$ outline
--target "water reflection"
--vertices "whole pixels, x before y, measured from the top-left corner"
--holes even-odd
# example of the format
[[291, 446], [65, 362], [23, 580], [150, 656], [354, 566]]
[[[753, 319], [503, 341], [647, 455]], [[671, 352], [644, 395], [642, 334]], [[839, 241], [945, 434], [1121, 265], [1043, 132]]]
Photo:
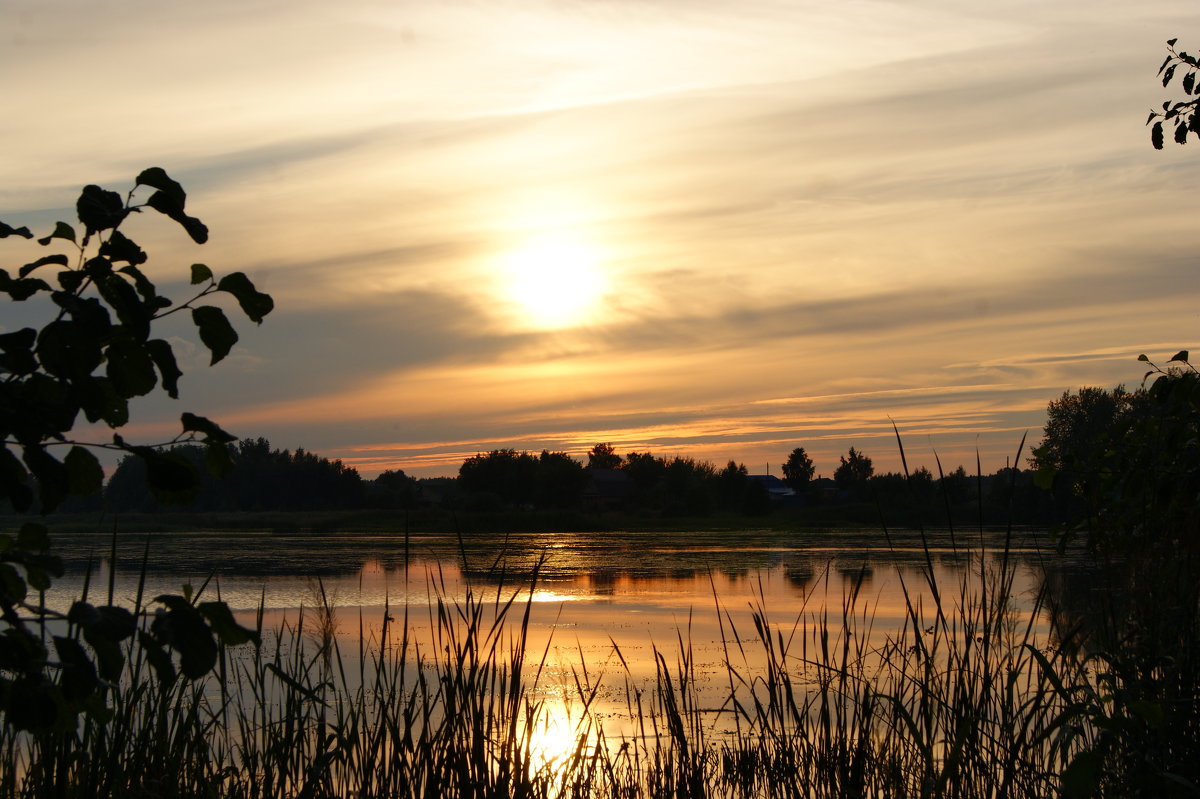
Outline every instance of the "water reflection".
[[[146, 560], [146, 596], [178, 592], [185, 581], [197, 586], [213, 575], [209, 588], [247, 620], [264, 607], [267, 626], [280, 624], [322, 604], [321, 591], [333, 610], [332, 625], [339, 637], [380, 636], [384, 617], [405, 608], [418, 639], [437, 600], [460, 601], [469, 589], [498, 604], [530, 601], [530, 637], [547, 655], [547, 673], [568, 677], [573, 664], [610, 662], [616, 645], [630, 655], [629, 672], [653, 676], [653, 650], [676, 648], [688, 636], [696, 648], [697, 665], [719, 674], [731, 633], [744, 644], [755, 639], [751, 610], [757, 608], [774, 621], [807, 631], [801, 615], [815, 612], [837, 627], [853, 593], [870, 612], [872, 634], [883, 637], [906, 623], [906, 600], [932, 606], [922, 569], [932, 565], [936, 581], [953, 586], [997, 560], [1001, 537], [983, 538], [971, 549], [956, 548], [947, 537], [908, 538], [893, 533], [890, 547], [876, 533], [726, 533], [509, 535], [503, 539], [361, 535], [322, 537], [254, 534], [130, 536], [116, 539], [115, 601], [132, 605], [144, 556]], [[57, 536], [69, 573], [49, 598], [51, 605], [66, 605], [80, 594], [87, 563], [100, 563], [90, 590], [109, 584], [109, 536]], [[1013, 591], [1016, 610], [1030, 609], [1039, 582], [1037, 541], [1026, 537], [1010, 554], [1021, 566]]]
[[[855, 652], [854, 668], [874, 669], [889, 638], [909, 624], [910, 607], [933, 608], [929, 585], [921, 570], [932, 565], [935, 581], [955, 588], [998, 566], [1002, 539], [988, 537], [967, 550], [934, 535], [925, 550], [919, 537], [892, 536], [891, 547], [871, 533], [773, 534], [752, 532], [741, 534], [718, 533], [509, 536], [505, 539], [379, 536], [171, 535], [118, 538], [113, 584], [115, 601], [132, 605], [145, 556], [148, 596], [177, 592], [184, 581], [198, 586], [212, 573], [209, 591], [228, 603], [245, 625], [261, 616], [268, 643], [283, 642], [302, 623], [308, 645], [330, 656], [413, 647], [436, 660], [440, 652], [438, 603], [463, 604], [467, 595], [497, 612], [512, 602], [522, 631], [524, 676], [539, 713], [531, 733], [531, 754], [549, 767], [579, 742], [580, 726], [602, 717], [609, 736], [635, 735], [635, 697], [665, 669], [687, 673], [696, 704], [716, 726], [728, 722], [731, 693], [750, 706], [774, 657], [793, 670], [799, 692], [830, 678], [812, 663], [837, 660], [819, 652]], [[111, 540], [104, 536], [57, 536], [69, 573], [47, 600], [52, 607], [64, 607], [81, 593], [88, 560], [100, 564], [91, 581], [92, 600], [109, 585]], [[1033, 616], [1041, 575], [1036, 541], [1027, 538], [1009, 554], [1018, 566], [1012, 592], [1013, 624], [1046, 624]], [[355, 688], [358, 668], [341, 675]], [[409, 664], [404, 676], [411, 682], [418, 666]]]

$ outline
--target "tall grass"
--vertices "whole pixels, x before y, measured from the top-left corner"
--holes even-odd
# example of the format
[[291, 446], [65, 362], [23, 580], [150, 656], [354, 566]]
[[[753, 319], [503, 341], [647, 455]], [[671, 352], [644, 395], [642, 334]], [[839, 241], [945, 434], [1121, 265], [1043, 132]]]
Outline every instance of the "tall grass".
[[[1168, 715], [1185, 726], [1184, 705], [1195, 700], [1195, 684], [1181, 678], [1170, 689], [1176, 705], [1158, 705], [1149, 693], [1126, 699], [1116, 694], [1147, 674], [1115, 676], [1120, 663], [1111, 652], [1089, 651], [1081, 639], [1039, 639], [1035, 622], [1053, 597], [1044, 590], [1031, 611], [1017, 611], [1011, 598], [1015, 565], [1006, 548], [998, 553], [973, 552], [971, 570], [954, 585], [937, 585], [931, 566], [920, 578], [932, 591], [904, 585], [905, 622], [876, 641], [873, 606], [863, 598], [864, 571], [844, 589], [841, 607], [806, 609], [799, 618], [775, 619], [761, 594], [745, 626], [715, 598], [725, 662], [723, 703], [714, 708], [702, 691], [688, 628], [679, 629], [675, 648], [654, 648], [655, 679], [639, 684], [618, 641], [612, 646], [625, 701], [618, 717], [597, 711], [604, 677], [582, 658], [570, 672], [567, 702], [546, 690], [549, 645], [534, 650], [529, 626], [536, 570], [525, 587], [468, 592], [457, 602], [436, 590], [428, 605], [429, 638], [415, 638], [409, 607], [389, 608], [378, 635], [368, 631], [360, 614], [358, 636], [337, 636], [330, 597], [318, 590], [321, 606], [268, 630], [258, 612], [259, 645], [221, 649], [218, 669], [202, 681], [164, 681], [135, 645], [129, 644], [124, 674], [109, 686], [104, 710], [84, 717], [77, 729], [32, 737], [0, 724], [0, 796], [463, 797], [1010, 797], [1131, 793], [1132, 780], [1154, 777], [1186, 793], [1189, 779], [1172, 765], [1188, 754], [1186, 740], [1174, 752], [1139, 749], [1135, 732], [1163, 728]], [[566, 731], [568, 744], [548, 753], [544, 743], [550, 728]], [[1154, 754], [1157, 763], [1130, 765], [1137, 756]]]

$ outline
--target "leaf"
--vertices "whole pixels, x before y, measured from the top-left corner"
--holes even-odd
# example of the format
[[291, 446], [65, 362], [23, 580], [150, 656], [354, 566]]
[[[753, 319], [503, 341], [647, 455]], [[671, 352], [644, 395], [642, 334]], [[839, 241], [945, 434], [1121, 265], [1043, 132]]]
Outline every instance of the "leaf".
[[1187, 125], [1182, 122], [1177, 123], [1174, 132], [1174, 138], [1175, 142], [1182, 145], [1186, 143], [1188, 131]]
[[1182, 80], [1182, 87], [1186, 94], [1192, 94], [1195, 82], [1195, 71], [1189, 71]]
[[53, 639], [61, 665], [59, 683], [68, 702], [77, 705], [98, 688], [99, 684], [95, 668], [82, 645], [74, 639], [55, 635]]
[[1084, 751], [1077, 754], [1061, 775], [1063, 797], [1092, 797], [1099, 787], [1099, 782], [1103, 767], [1103, 756], [1099, 752], [1091, 751]]
[[145, 347], [159, 372], [163, 388], [171, 398], [178, 399], [178, 379], [183, 375], [177, 365], [172, 348], [166, 340], [155, 339], [146, 342]]
[[1167, 46], [1170, 47], [1174, 47], [1174, 46], [1178, 40], [1177, 38], [1172, 38], [1167, 41]]
[[87, 496], [99, 493], [103, 485], [104, 473], [96, 457], [86, 448], [74, 445], [68, 452], [64, 460], [68, 475], [70, 486], [70, 494], [77, 496]]
[[114, 262], [122, 261], [136, 266], [145, 263], [148, 258], [145, 252], [134, 242], [119, 231], [113, 231], [109, 239], [101, 244], [98, 254]]
[[63, 221], [58, 221], [53, 232], [42, 238], [38, 239], [38, 243], [44, 246], [48, 245], [54, 238], [60, 238], [68, 240], [72, 242], [76, 242], [76, 233], [73, 227]]
[[79, 393], [80, 405], [88, 421], [93, 422], [102, 420], [112, 428], [121, 427], [129, 420], [127, 399], [121, 396], [107, 377], [101, 376], [78, 382], [76, 387]]
[[147, 200], [146, 205], [164, 214], [181, 225], [195, 242], [199, 244], [205, 243], [208, 238], [208, 229], [200, 220], [184, 213], [182, 205], [177, 204], [168, 194], [162, 191], [158, 191]]
[[27, 227], [23, 226], [19, 228], [14, 228], [5, 223], [0, 222], [0, 238], [6, 238], [10, 236], [19, 236], [27, 239], [31, 239], [35, 236]]
[[143, 304], [134, 288], [124, 279], [115, 274], [109, 274], [105, 278], [96, 281], [97, 288], [104, 300], [115, 312], [120, 322], [128, 328], [128, 332], [139, 341], [143, 341], [150, 335], [151, 311]]
[[1155, 123], [1152, 129], [1152, 145], [1157, 150], [1163, 149], [1164, 134], [1163, 131], [1163, 125], [1161, 121]]
[[98, 256], [90, 259], [84, 264], [83, 269], [87, 275], [94, 280], [99, 281], [112, 274], [112, 264], [107, 258]]
[[218, 290], [227, 292], [233, 295], [237, 300], [242, 309], [251, 320], [260, 324], [265, 316], [273, 310], [274, 306], [273, 299], [267, 294], [257, 291], [251, 280], [243, 272], [234, 272], [222, 278], [217, 285]]
[[96, 344], [100, 345], [113, 331], [114, 326], [108, 309], [100, 299], [91, 297], [85, 298], [56, 291], [52, 296], [53, 301], [68, 313], [72, 321], [79, 323], [87, 333], [97, 339]]
[[[197, 679], [208, 673], [216, 664], [218, 649], [209, 629], [200, 613], [185, 602], [172, 602], [165, 613], [157, 614], [150, 630], [156, 638], [180, 653], [180, 669], [188, 679]], [[163, 602], [166, 597], [158, 597], [156, 601]], [[182, 600], [181, 596], [173, 599]]]
[[194, 263], [191, 267], [191, 284], [196, 285], [213, 279], [213, 274], [210, 268], [204, 264], [198, 263]]
[[1188, 354], [1189, 354], [1187, 350], [1181, 350], [1170, 357], [1172, 361], [1181, 361], [1184, 363], [1188, 363]]
[[36, 480], [43, 514], [52, 512], [69, 493], [70, 483], [66, 467], [51, 455], [40, 445], [25, 445], [23, 452], [23, 461]]
[[160, 167], [153, 167], [143, 170], [136, 179], [136, 185], [144, 185], [158, 190], [182, 210], [186, 204], [186, 193], [180, 184], [174, 180]]
[[41, 568], [31, 565], [27, 562], [25, 565], [26, 577], [29, 587], [39, 592], [47, 591], [51, 588], [52, 582], [47, 574]]
[[102, 642], [113, 644], [126, 640], [136, 632], [137, 625], [135, 616], [127, 609], [115, 606], [102, 606], [97, 608], [83, 601], [75, 601], [67, 614], [68, 621], [82, 629], [89, 644], [96, 648]]
[[24, 301], [38, 292], [51, 290], [49, 284], [38, 278], [24, 278], [16, 280], [11, 280], [5, 284], [0, 278], [0, 291], [6, 291], [14, 301]]
[[184, 432], [199, 432], [204, 434], [206, 441], [225, 443], [236, 441], [237, 437], [228, 433], [207, 418], [186, 412], [180, 417]]
[[35, 270], [46, 265], [55, 265], [68, 266], [69, 262], [66, 255], [58, 254], [46, 256], [21, 267], [19, 271], [19, 275], [22, 279], [26, 277]]
[[58, 271], [57, 279], [62, 289], [69, 293], [73, 293], [77, 291], [87, 276], [84, 272], [76, 270]]
[[1176, 65], [1172, 65], [1163, 73], [1162, 84], [1164, 88], [1167, 86], [1172, 79], [1177, 67]]
[[1173, 56], [1169, 54], [1165, 58], [1156, 74], [1161, 75], [1171, 61]]
[[32, 353], [32, 349], [36, 341], [36, 331], [32, 328], [23, 328], [12, 333], [0, 334], [0, 363], [0, 368], [5, 369], [11, 373], [19, 375], [30, 374], [37, 370], [37, 362]]
[[21, 526], [21, 530], [17, 535], [17, 546], [31, 552], [44, 552], [50, 548], [50, 531], [46, 529], [46, 525], [35, 522], [27, 522]]
[[79, 219], [86, 229], [88, 234], [99, 231], [114, 228], [120, 224], [128, 213], [123, 204], [120, 195], [115, 192], [105, 190], [95, 185], [87, 185], [82, 191], [76, 206]]
[[17, 512], [27, 511], [32, 503], [32, 492], [26, 483], [28, 476], [27, 472], [17, 457], [6, 445], [0, 444], [0, 500], [8, 498]]
[[176, 673], [170, 656], [162, 647], [159, 641], [145, 631], [138, 631], [138, 640], [141, 652], [145, 654], [150, 664], [160, 681], [167, 685], [173, 684], [176, 678]]
[[186, 504], [194, 499], [199, 486], [195, 470], [191, 463], [179, 455], [171, 452], [163, 453], [147, 448], [136, 448], [136, 453], [142, 456], [146, 466], [146, 480], [157, 501], [164, 504]]
[[1147, 356], [1143, 353], [1144, 354], [1139, 354], [1137, 360], [1141, 362], [1149, 362], [1149, 360]]
[[157, 376], [152, 359], [144, 347], [127, 338], [118, 338], [112, 342], [105, 351], [107, 362], [106, 373], [118, 393], [126, 399], [147, 394], [157, 385]]
[[132, 278], [133, 283], [145, 306], [149, 308], [165, 307], [171, 303], [168, 299], [158, 296], [155, 285], [135, 266], [131, 265], [120, 268], [116, 271]]
[[205, 447], [205, 463], [207, 471], [212, 475], [218, 477], [224, 477], [231, 473], [235, 464], [229, 447], [222, 444], [212, 443]]
[[39, 362], [44, 370], [55, 377], [77, 378], [89, 375], [101, 364], [103, 357], [98, 341], [88, 333], [86, 326], [75, 320], [60, 319], [47, 324], [39, 334], [36, 351]]
[[238, 335], [220, 308], [213, 306], [202, 306], [192, 310], [192, 318], [197, 327], [202, 342], [208, 347], [212, 354], [210, 365], [214, 365], [225, 357], [238, 340]]
[[17, 569], [7, 563], [0, 562], [0, 601], [10, 605], [24, 600], [27, 594], [27, 586]]
[[91, 647], [96, 656], [98, 670], [100, 677], [111, 682], [117, 682], [120, 678], [124, 660], [121, 648], [116, 642], [105, 636], [100, 634], [94, 629], [84, 630], [84, 638]]
[[250, 642], [259, 643], [259, 638], [257, 633], [238, 624], [225, 602], [216, 601], [199, 604], [198, 609], [208, 621], [212, 629], [224, 644], [234, 646]]
[[100, 619], [97, 631], [116, 642], [120, 642], [132, 636], [136, 630], [137, 624], [135, 616], [125, 608], [117, 606], [101, 606], [97, 609]]
[[67, 618], [68, 623], [78, 626], [83, 630], [99, 622], [100, 618], [98, 611], [90, 603], [76, 600], [68, 611]]

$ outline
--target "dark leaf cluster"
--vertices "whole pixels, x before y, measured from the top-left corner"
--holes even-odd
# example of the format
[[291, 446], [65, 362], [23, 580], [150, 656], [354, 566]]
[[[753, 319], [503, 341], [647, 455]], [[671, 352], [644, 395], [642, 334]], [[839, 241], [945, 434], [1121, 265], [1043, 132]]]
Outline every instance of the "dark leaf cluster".
[[[170, 342], [153, 336], [155, 321], [187, 309], [217, 363], [238, 339], [220, 307], [205, 303], [219, 293], [230, 294], [250, 319], [260, 323], [273, 303], [239, 272], [217, 280], [205, 265], [192, 267], [193, 296], [179, 303], [161, 294], [143, 270], [149, 256], [120, 229], [130, 217], [149, 207], [181, 225], [193, 241], [204, 244], [209, 232], [203, 223], [186, 212], [186, 192], [157, 166], [143, 171], [126, 197], [92, 184], [84, 187], [76, 203], [78, 227], [61, 221], [36, 244], [67, 250], [37, 257], [12, 271], [0, 268], [0, 290], [10, 302], [31, 303], [46, 312], [43, 324], [0, 334], [0, 500], [18, 511], [50, 512], [70, 496], [96, 495], [103, 487], [103, 471], [92, 448], [120, 450], [141, 464], [147, 486], [163, 501], [187, 500], [199, 489], [199, 469], [176, 451], [128, 442], [115, 431], [110, 442], [75, 442], [70, 435], [80, 420], [118, 430], [129, 421], [129, 402], [158, 388], [177, 399], [180, 371]], [[81, 732], [110, 722], [127, 656], [149, 663], [161, 688], [168, 687], [180, 677], [195, 681], [215, 668], [221, 647], [256, 640], [256, 634], [237, 625], [224, 602], [198, 602], [200, 596], [161, 594], [147, 607], [122, 608], [111, 603], [96, 605], [87, 601], [87, 592], [64, 613], [46, 607], [42, 595], [64, 573], [45, 526], [30, 521], [14, 536], [0, 533], [0, 723], [28, 733], [34, 746], [52, 755], [45, 765], [54, 777], [58, 764], [89, 758], [92, 742]], [[235, 439], [206, 417], [184, 412], [177, 441], [197, 442], [210, 472], [224, 473], [231, 464], [230, 443]], [[0, 222], [0, 238], [34, 239], [32, 231]]]
[[1197, 72], [1200, 66], [1196, 56], [1176, 49], [1177, 38], [1167, 42], [1168, 54], [1161, 65], [1158, 73], [1164, 89], [1179, 75], [1179, 84], [1187, 100], [1164, 101], [1161, 110], [1151, 110], [1146, 123], [1152, 126], [1151, 137], [1154, 149], [1162, 149], [1168, 132], [1177, 144], [1186, 144], [1189, 134], [1194, 134], [1200, 139], [1200, 117], [1197, 113], [1197, 107], [1200, 103], [1200, 84], [1197, 80]]
[[[200, 220], [186, 213], [187, 193], [162, 168], [152, 167], [141, 172], [126, 197], [92, 184], [84, 187], [76, 204], [78, 226], [60, 221], [37, 244], [66, 250], [36, 258], [12, 271], [0, 268], [0, 291], [12, 302], [41, 302], [48, 316], [40, 328], [26, 327], [0, 336], [0, 497], [20, 512], [36, 506], [49, 513], [68, 496], [99, 492], [103, 473], [91, 447], [117, 449], [145, 460], [148, 485], [165, 501], [187, 499], [197, 488], [197, 477], [187, 463], [155, 448], [128, 443], [115, 432], [110, 442], [72, 442], [68, 434], [81, 420], [116, 430], [129, 423], [129, 401], [158, 389], [178, 399], [180, 371], [171, 343], [152, 334], [155, 321], [187, 309], [214, 364], [226, 356], [238, 338], [223, 309], [210, 300], [228, 294], [253, 322], [261, 322], [274, 305], [242, 272], [216, 278], [206, 265], [192, 266], [193, 295], [180, 302], [162, 295], [144, 271], [149, 256], [121, 229], [131, 217], [149, 208], [180, 224], [195, 243], [207, 242], [208, 230]], [[179, 440], [199, 441], [214, 451], [209, 466], [220, 471], [229, 466], [222, 454], [232, 437], [205, 417], [184, 412]], [[0, 223], [0, 237], [34, 238], [30, 230]]]
[[63, 751], [82, 745], [77, 737], [81, 715], [98, 724], [106, 724], [112, 717], [111, 700], [130, 652], [129, 642], [136, 639], [139, 657], [145, 657], [162, 685], [169, 686], [181, 676], [191, 681], [207, 675], [216, 666], [219, 647], [259, 641], [256, 633], [238, 625], [224, 602], [198, 602], [199, 596], [163, 594], [152, 600], [157, 609], [138, 607], [133, 610], [111, 604], [95, 605], [80, 598], [62, 615], [33, 602], [28, 594], [48, 590], [53, 579], [63, 576], [62, 561], [52, 553], [50, 537], [44, 525], [27, 522], [16, 536], [0, 534], [0, 611], [3, 623], [0, 633], [0, 720], [8, 726], [25, 731]]

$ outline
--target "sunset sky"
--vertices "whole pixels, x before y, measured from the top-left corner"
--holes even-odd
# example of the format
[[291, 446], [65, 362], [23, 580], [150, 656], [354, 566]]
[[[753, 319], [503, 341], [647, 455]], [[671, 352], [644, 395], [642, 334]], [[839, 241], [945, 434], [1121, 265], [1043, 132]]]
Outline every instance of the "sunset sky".
[[[583, 453], [598, 441], [633, 450], [744, 463], [757, 474], [803, 445], [827, 477], [850, 445], [873, 457], [878, 471], [899, 468], [893, 419], [915, 464], [1002, 466], [1026, 433], [1038, 440], [1047, 401], [1081, 385], [1138, 384], [1141, 352], [1159, 360], [1197, 344], [1200, 143], [1151, 149], [1146, 113], [1180, 91], [1155, 81], [1167, 38], [1200, 50], [1200, 6], [1193, 1], [734, 0], [471, 0], [216, 2], [13, 0], [0, 6], [0, 62], [5, 108], [0, 127], [0, 219], [46, 233], [56, 219], [71, 221], [78, 188], [89, 182], [124, 192], [142, 167], [162, 166], [189, 191], [188, 209], [211, 227], [211, 242], [199, 248], [163, 216], [144, 214], [126, 229], [151, 255], [149, 272], [171, 296], [183, 297], [189, 264], [201, 260], [219, 273], [243, 270], [275, 298], [277, 309], [260, 328], [237, 318], [243, 342], [213, 370], [188, 327], [171, 328], [185, 373], [178, 402], [160, 396], [138, 404], [128, 438], [161, 440], [185, 410], [210, 416], [232, 432], [343, 459], [369, 477], [387, 467], [422, 476], [454, 473], [464, 457], [498, 447]], [[9, 271], [44, 251], [7, 238], [0, 246]], [[0, 330], [30, 324], [11, 316]]]

